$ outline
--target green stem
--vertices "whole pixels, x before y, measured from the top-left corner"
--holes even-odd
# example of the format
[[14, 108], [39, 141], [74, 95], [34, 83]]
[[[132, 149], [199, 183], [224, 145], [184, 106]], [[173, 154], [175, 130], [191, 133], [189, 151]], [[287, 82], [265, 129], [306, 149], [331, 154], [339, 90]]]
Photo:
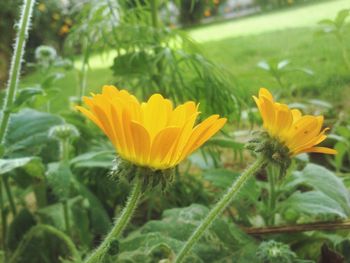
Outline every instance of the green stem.
[[24, 53], [24, 49], [27, 37], [28, 37], [28, 30], [30, 23], [31, 16], [35, 0], [23, 0], [23, 7], [19, 23], [19, 28], [16, 39], [14, 53], [12, 59], [9, 75], [9, 79], [7, 87], [7, 94], [3, 106], [2, 116], [0, 124], [0, 144], [2, 144], [5, 136], [9, 121], [11, 112], [11, 108], [15, 97], [20, 75], [22, 58]]
[[63, 212], [64, 217], [66, 232], [69, 236], [71, 232], [69, 220], [69, 213], [68, 204], [67, 200], [64, 200], [63, 202], [62, 200]]
[[6, 243], [7, 225], [7, 220], [6, 213], [4, 205], [3, 196], [3, 189], [2, 180], [0, 180], [0, 203], [1, 215], [2, 239], [2, 250], [6, 252]]
[[14, 200], [13, 199], [12, 192], [8, 182], [8, 177], [4, 177], [3, 175], [2, 180], [3, 178], [3, 182], [5, 189], [5, 191], [7, 195], [10, 205], [10, 208], [13, 215], [14, 217], [17, 213], [17, 212]]
[[134, 183], [133, 189], [121, 214], [116, 220], [114, 225], [112, 229], [104, 240], [100, 245], [85, 261], [85, 263], [99, 263], [103, 262], [103, 259], [106, 253], [108, 253], [109, 248], [112, 241], [118, 238], [122, 233], [126, 226], [130, 220], [136, 208], [141, 195], [142, 182], [137, 176]]
[[[156, 45], [159, 45], [154, 48], [155, 56], [158, 57], [161, 51], [162, 51], [160, 46], [161, 40], [159, 37], [158, 32], [159, 25], [158, 12], [158, 1], [156, 0], [150, 0], [151, 18], [152, 27], [154, 28], [154, 36]], [[164, 68], [163, 57], [159, 58], [156, 64], [156, 68], [157, 70], [153, 75], [153, 80], [158, 87], [160, 93], [165, 94], [166, 94], [166, 92], [162, 83], [163, 70]]]
[[277, 169], [273, 166], [269, 166], [271, 167], [268, 170], [268, 175], [269, 191], [268, 210], [268, 217], [266, 221], [266, 224], [269, 226], [274, 225], [275, 219], [275, 215], [276, 199], [276, 195], [275, 182], [276, 176], [275, 169]]
[[261, 168], [266, 162], [264, 156], [259, 156], [257, 160], [242, 174], [238, 178], [232, 185], [227, 192], [211, 210], [207, 216], [192, 234], [180, 251], [175, 260], [175, 263], [179, 263], [183, 261], [194, 245], [195, 245], [205, 232], [230, 203], [232, 200], [241, 189], [242, 186], [246, 183], [248, 179], [261, 169]]
[[88, 40], [84, 39], [83, 46], [83, 50], [84, 50], [83, 54], [83, 58], [81, 70], [79, 76], [80, 74], [79, 85], [79, 89], [78, 94], [79, 102], [77, 103], [81, 104], [82, 102], [82, 98], [85, 94], [86, 96], [87, 77], [87, 69], [89, 58], [90, 53], [90, 49], [88, 46]]
[[151, 14], [152, 21], [152, 25], [154, 28], [158, 28], [158, 5], [157, 0], [150, 0]]
[[60, 156], [61, 154], [60, 158], [62, 162], [63, 161], [64, 162], [69, 160], [69, 149], [70, 145], [69, 140], [68, 138], [64, 139], [61, 139], [60, 142]]

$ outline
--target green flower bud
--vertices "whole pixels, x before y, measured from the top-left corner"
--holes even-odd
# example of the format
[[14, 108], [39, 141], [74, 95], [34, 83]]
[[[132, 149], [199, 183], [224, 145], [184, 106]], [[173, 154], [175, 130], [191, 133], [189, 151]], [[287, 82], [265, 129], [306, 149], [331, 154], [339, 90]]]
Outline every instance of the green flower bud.
[[57, 125], [50, 128], [48, 137], [51, 138], [59, 140], [65, 140], [74, 139], [78, 137], [79, 137], [80, 134], [76, 127], [70, 124], [64, 124], [60, 125]]

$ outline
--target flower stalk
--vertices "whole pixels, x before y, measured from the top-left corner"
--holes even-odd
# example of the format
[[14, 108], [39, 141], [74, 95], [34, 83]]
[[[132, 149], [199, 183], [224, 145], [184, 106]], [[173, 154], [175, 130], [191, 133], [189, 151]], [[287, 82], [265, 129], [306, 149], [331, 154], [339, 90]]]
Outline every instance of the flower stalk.
[[117, 240], [122, 233], [126, 226], [129, 222], [136, 208], [138, 203], [141, 196], [142, 182], [137, 175], [134, 181], [134, 185], [132, 190], [127, 201], [126, 205], [121, 213], [121, 215], [117, 218], [113, 227], [104, 240], [100, 245], [85, 261], [85, 263], [95, 263], [102, 262], [106, 254], [109, 253], [110, 248], [112, 248], [114, 241]]
[[2, 117], [0, 123], [0, 144], [3, 144], [4, 139], [10, 118], [11, 110], [15, 97], [19, 81], [19, 77], [21, 70], [21, 65], [25, 46], [31, 19], [34, 4], [36, 0], [24, 0], [20, 18], [18, 30], [15, 43], [14, 53], [12, 58], [6, 95], [3, 105]]
[[180, 251], [175, 260], [175, 263], [179, 263], [183, 261], [192, 248], [199, 240], [205, 232], [217, 218], [225, 209], [231, 202], [247, 181], [247, 180], [262, 168], [267, 162], [265, 158], [261, 154], [256, 161], [243, 173], [238, 178], [232, 185], [226, 193], [212, 209], [207, 216], [192, 234]]

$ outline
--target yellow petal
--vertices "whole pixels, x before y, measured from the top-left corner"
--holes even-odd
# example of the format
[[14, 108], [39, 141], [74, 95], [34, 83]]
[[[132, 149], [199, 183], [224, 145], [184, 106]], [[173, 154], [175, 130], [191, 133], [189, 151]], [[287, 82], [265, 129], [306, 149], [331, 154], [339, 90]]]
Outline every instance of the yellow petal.
[[272, 94], [265, 88], [260, 88], [259, 93], [259, 97], [260, 99], [263, 95], [264, 96], [269, 100], [272, 102], [274, 101], [273, 98]]
[[149, 98], [148, 102], [141, 105], [141, 109], [143, 118], [143, 124], [146, 128], [150, 134], [152, 139], [160, 130], [166, 127], [169, 120], [172, 109], [172, 104], [169, 100], [165, 99], [159, 94], [154, 94]]
[[143, 165], [147, 164], [149, 159], [150, 151], [150, 136], [146, 129], [139, 123], [132, 121], [130, 126], [130, 130], [132, 134], [132, 138], [134, 146], [135, 156], [135, 160], [138, 164]]
[[264, 96], [261, 97], [262, 101], [261, 107], [264, 115], [263, 117], [264, 123], [264, 127], [270, 131], [274, 129], [275, 119], [275, 114], [276, 116], [275, 109], [275, 108], [272, 102]]
[[291, 126], [293, 122], [293, 119], [292, 114], [286, 105], [280, 105], [277, 110], [276, 114], [276, 118], [275, 122], [274, 129], [273, 133], [276, 135], [276, 134], [280, 134], [277, 136], [280, 137], [282, 141], [283, 140], [285, 139], [285, 134]]
[[337, 152], [337, 151], [333, 149], [326, 147], [313, 147], [306, 149], [298, 153], [304, 153], [311, 152], [318, 153], [333, 154], [333, 155], [338, 153]]
[[180, 161], [181, 161], [198, 148], [212, 136], [219, 130], [223, 127], [226, 122], [226, 118], [218, 119], [219, 115], [212, 115], [195, 127], [180, 157]]
[[168, 125], [181, 126], [196, 112], [197, 112], [197, 108], [195, 103], [191, 101], [189, 101], [175, 108], [174, 111], [172, 111], [170, 119]]
[[122, 123], [123, 131], [125, 138], [125, 143], [126, 145], [125, 149], [121, 149], [121, 151], [123, 151], [123, 153], [128, 154], [129, 158], [131, 158], [131, 161], [134, 160], [135, 156], [134, 144], [133, 139], [131, 128], [131, 118], [130, 113], [126, 110], [125, 109], [122, 113]]
[[301, 118], [302, 114], [300, 111], [301, 110], [296, 109], [292, 109], [291, 111], [293, 116], [293, 122], [295, 122], [299, 120]]
[[319, 126], [318, 120], [313, 116], [312, 116], [307, 115], [302, 117], [292, 126], [292, 130], [290, 135], [291, 137], [287, 144], [287, 145], [289, 149], [293, 149], [297, 147], [306, 143], [319, 134], [318, 126]]
[[116, 139], [113, 126], [111, 125], [113, 125], [110, 121], [109, 112], [108, 112], [101, 108], [97, 105], [96, 104], [93, 108], [93, 110], [95, 113], [95, 114], [101, 123], [103, 127], [105, 133], [114, 145], [115, 145], [115, 139]]
[[115, 86], [111, 85], [104, 85], [102, 88], [102, 94], [107, 96], [110, 99], [114, 97], [118, 97], [119, 95], [119, 91]]
[[152, 166], [160, 168], [166, 168], [169, 164], [170, 163], [171, 151], [175, 144], [178, 137], [180, 133], [181, 129], [180, 127], [167, 127], [159, 132], [155, 137], [152, 143], [152, 145], [150, 157], [150, 161], [152, 165]]
[[87, 117], [91, 120], [105, 133], [104, 128], [101, 123], [95, 115], [91, 112], [83, 107], [79, 106], [75, 106], [75, 108], [81, 112]]

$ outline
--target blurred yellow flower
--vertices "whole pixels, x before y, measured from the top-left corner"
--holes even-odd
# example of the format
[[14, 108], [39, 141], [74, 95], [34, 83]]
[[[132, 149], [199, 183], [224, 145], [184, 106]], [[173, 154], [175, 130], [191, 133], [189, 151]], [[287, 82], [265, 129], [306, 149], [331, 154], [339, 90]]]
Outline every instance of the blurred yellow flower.
[[38, 10], [42, 12], [46, 11], [46, 5], [44, 3], [40, 3], [37, 8], [38, 8]]
[[195, 121], [198, 115], [198, 105], [191, 101], [185, 103], [174, 108], [171, 101], [164, 98], [159, 94], [152, 95], [147, 102], [140, 103], [135, 96], [131, 95], [125, 90], [119, 90], [113, 86], [104, 86], [102, 90], [102, 94], [92, 94], [92, 98], [84, 97], [84, 102], [89, 106], [90, 110], [80, 106], [75, 107], [96, 124], [109, 138], [121, 157], [137, 165], [159, 170], [167, 169], [175, 166], [203, 144], [224, 126], [227, 120], [216, 115], [210, 116], [201, 123], [195, 126]]
[[68, 33], [70, 29], [68, 25], [64, 24], [60, 29], [59, 31], [59, 35], [62, 36]]
[[298, 109], [291, 109], [285, 104], [274, 102], [273, 96], [271, 94], [267, 89], [261, 88], [259, 92], [259, 98], [253, 96], [262, 117], [264, 128], [272, 138], [274, 138], [287, 147], [291, 156], [294, 156], [301, 153], [312, 152], [331, 154], [336, 154], [336, 150], [325, 147], [314, 147], [326, 139], [328, 137], [324, 134], [329, 128], [322, 129], [323, 121], [324, 120], [323, 116], [302, 115]]
[[207, 17], [211, 16], [211, 11], [208, 9], [204, 12], [204, 16]]

